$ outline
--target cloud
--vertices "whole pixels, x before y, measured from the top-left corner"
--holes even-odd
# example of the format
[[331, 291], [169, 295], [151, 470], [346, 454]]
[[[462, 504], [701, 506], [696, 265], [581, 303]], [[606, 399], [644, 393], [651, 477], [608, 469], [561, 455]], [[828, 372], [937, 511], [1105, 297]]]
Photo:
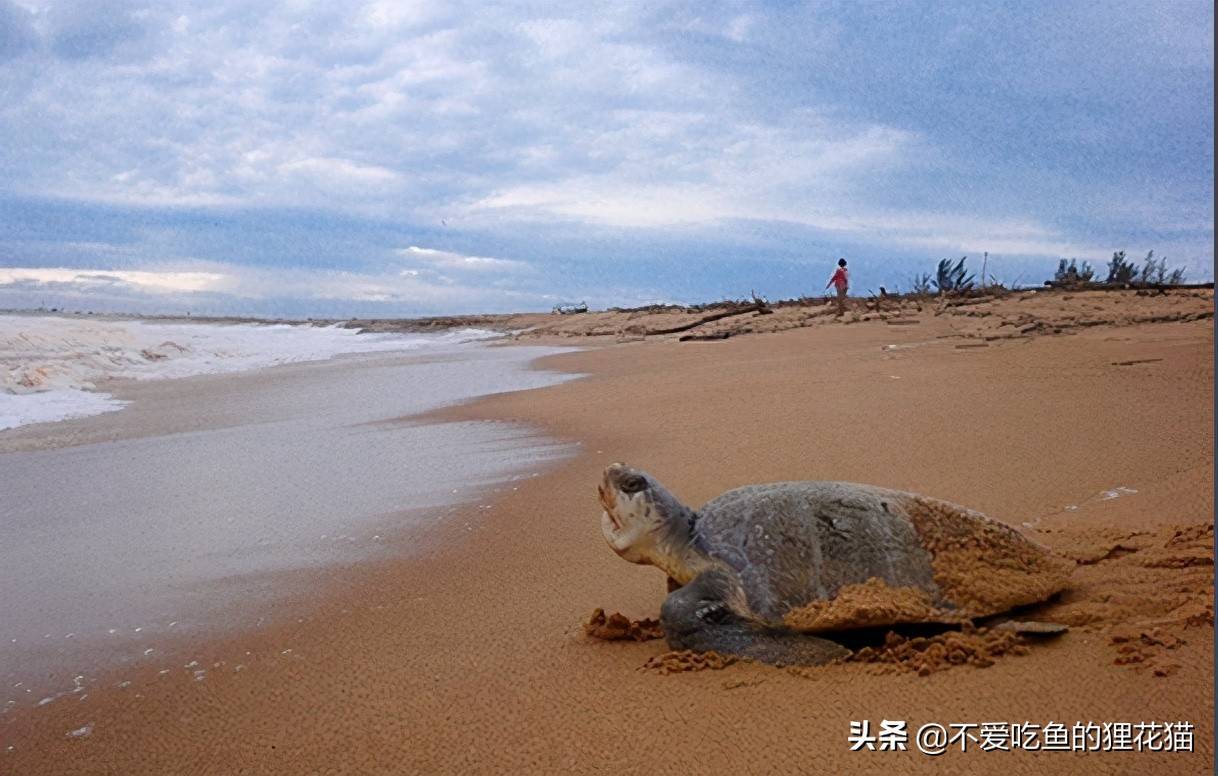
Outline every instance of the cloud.
[[[1119, 246], [1147, 245], [1201, 268], [1212, 262], [1212, 8], [1204, 4], [1115, 3], [1103, 12], [1065, 4], [1034, 13], [1003, 2], [972, 8], [895, 6], [881, 16], [851, 2], [733, 8], [666, 2], [587, 8], [582, 5], [402, 2], [249, 4], [226, 1], [0, 2], [0, 136], [17, 140], [0, 148], [0, 264], [155, 272], [200, 262], [221, 267], [226, 281], [197, 293], [249, 300], [274, 298], [275, 272], [302, 301], [319, 298], [296, 276], [323, 283], [326, 291], [400, 305], [465, 304], [461, 300], [579, 295], [612, 271], [628, 298], [735, 292], [728, 257], [775, 262], [842, 251], [905, 259], [986, 250], [1027, 257], [1103, 257]], [[66, 203], [90, 212], [67, 235], [51, 216]], [[714, 262], [706, 287], [681, 285], [692, 270]], [[155, 295], [151, 286], [113, 275], [123, 287]], [[1155, 45], [1112, 47], [1143, 34]], [[798, 236], [802, 243], [758, 238], [760, 233]], [[7, 203], [20, 200], [29, 212], [17, 217]], [[238, 221], [245, 234], [215, 231]], [[308, 275], [324, 266], [349, 275]], [[53, 281], [84, 289], [84, 279]]]
[[773, 219], [811, 223], [802, 213], [841, 207], [842, 196], [855, 179], [880, 166], [903, 166], [907, 157], [917, 151], [922, 141], [913, 134], [882, 126], [835, 127], [831, 121], [810, 112], [801, 112], [789, 126], [768, 125], [744, 118], [731, 123], [711, 122], [699, 114], [630, 111], [613, 112], [609, 126], [595, 137], [596, 153], [614, 161], [609, 172], [506, 187], [468, 205], [471, 217], [490, 210], [527, 219], [550, 215], [615, 226], [642, 227], [702, 223], [726, 219]]
[[[531, 269], [529, 263], [517, 260], [463, 255], [458, 253], [415, 246], [411, 246], [396, 252], [401, 256], [430, 266], [453, 270], [478, 272], [493, 271], [519, 271]], [[417, 272], [412, 269], [403, 272]]]
[[361, 164], [344, 159], [328, 158], [306, 158], [281, 164], [278, 168], [279, 172], [291, 175], [298, 174], [312, 179], [319, 184], [340, 185], [370, 185], [391, 183], [400, 180], [399, 174], [384, 167], [373, 165]]
[[[738, 110], [722, 99], [731, 84], [640, 36], [639, 20], [624, 12], [593, 18], [553, 18], [491, 7], [479, 12], [373, 3], [345, 15], [288, 6], [257, 11], [189, 4], [173, 7], [58, 5], [46, 14], [47, 35], [74, 57], [95, 60], [86, 78], [67, 66], [44, 62], [11, 76], [26, 92], [12, 129], [32, 146], [27, 156], [0, 155], [0, 173], [11, 172], [21, 193], [156, 206], [318, 206], [407, 218], [427, 218], [559, 180], [582, 186], [599, 177], [609, 186], [673, 173], [681, 180], [704, 183], [717, 199], [732, 198], [746, 167], [754, 184], [746, 196], [764, 194], [763, 176], [805, 170], [818, 176], [820, 186], [865, 164], [872, 143], [888, 144], [903, 133], [897, 128], [818, 119], [810, 142], [788, 118], [769, 120]], [[130, 68], [119, 51], [140, 42], [156, 46], [146, 67]], [[558, 212], [595, 221], [624, 223], [571, 203], [558, 203]], [[724, 34], [739, 36], [753, 23], [742, 16], [723, 20]], [[729, 152], [716, 169], [698, 169], [724, 148]], [[88, 149], [65, 139], [92, 137]], [[33, 160], [38, 176], [20, 174]], [[316, 45], [301, 46], [301, 34], [309, 34]], [[767, 160], [748, 158], [763, 150]]]
[[0, 287], [10, 285], [39, 286], [56, 286], [69, 285], [84, 289], [93, 286], [106, 286], [125, 285], [142, 290], [164, 293], [180, 293], [213, 290], [221, 287], [227, 277], [223, 274], [212, 272], [143, 271], [121, 270], [94, 270], [59, 268], [22, 267], [6, 268], [0, 267]]
[[33, 24], [33, 15], [24, 8], [8, 0], [0, 0], [0, 62], [17, 57], [34, 49], [38, 44], [38, 37]]
[[22, 298], [47, 306], [162, 312], [190, 310], [220, 312], [247, 309], [265, 309], [268, 302], [287, 303], [295, 314], [307, 315], [309, 310], [324, 309], [351, 311], [379, 309], [380, 304], [416, 312], [461, 307], [469, 310], [492, 309], [546, 308], [559, 297], [542, 291], [464, 283], [445, 277], [406, 271], [360, 272], [337, 270], [255, 268], [241, 265], [208, 263], [206, 269], [145, 271], [26, 267], [0, 268], [0, 308], [7, 299]]
[[80, 60], [110, 57], [125, 49], [129, 50], [144, 39], [146, 33], [143, 18], [147, 17], [131, 4], [117, 0], [68, 0], [51, 5], [46, 17], [50, 47], [57, 56], [71, 60]]

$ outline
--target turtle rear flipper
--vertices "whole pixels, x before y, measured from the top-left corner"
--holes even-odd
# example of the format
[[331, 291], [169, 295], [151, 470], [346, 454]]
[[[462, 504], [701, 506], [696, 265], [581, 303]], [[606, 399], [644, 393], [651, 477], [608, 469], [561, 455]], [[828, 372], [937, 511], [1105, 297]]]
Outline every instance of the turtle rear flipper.
[[820, 665], [850, 655], [849, 650], [833, 641], [759, 623], [739, 611], [734, 601], [740, 595], [728, 574], [720, 570], [711, 570], [702, 573], [667, 597], [661, 609], [661, 622], [667, 642], [672, 649], [712, 652], [743, 657], [771, 664], [794, 665]]

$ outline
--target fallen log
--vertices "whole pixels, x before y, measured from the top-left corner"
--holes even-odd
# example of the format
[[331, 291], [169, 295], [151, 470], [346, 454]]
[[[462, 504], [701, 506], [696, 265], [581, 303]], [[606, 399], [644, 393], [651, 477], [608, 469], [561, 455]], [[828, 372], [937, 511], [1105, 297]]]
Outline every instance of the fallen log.
[[702, 317], [692, 322], [678, 326], [662, 329], [647, 330], [645, 335], [662, 335], [683, 332], [723, 318], [750, 313], [756, 313], [765, 314], [771, 312], [766, 304], [756, 303], [750, 305]]
[[689, 334], [679, 337], [679, 341], [683, 342], [688, 341], [701, 341], [724, 340], [732, 337], [732, 332], [728, 331], [706, 334]]

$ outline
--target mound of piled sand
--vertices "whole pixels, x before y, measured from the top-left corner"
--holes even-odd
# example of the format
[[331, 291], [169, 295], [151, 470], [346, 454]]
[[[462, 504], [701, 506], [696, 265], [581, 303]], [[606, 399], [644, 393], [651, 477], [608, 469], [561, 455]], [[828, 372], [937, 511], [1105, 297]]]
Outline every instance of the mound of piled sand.
[[668, 652], [652, 657], [639, 670], [653, 671], [662, 675], [709, 670], [721, 670], [741, 660], [737, 657], [712, 651], [704, 653], [688, 650]]
[[914, 672], [921, 676], [960, 665], [970, 665], [983, 668], [993, 665], [996, 658], [1006, 655], [1025, 655], [1029, 650], [1025, 640], [1015, 632], [999, 629], [975, 628], [967, 624], [959, 631], [951, 631], [929, 637], [907, 637], [890, 631], [881, 647], [864, 647], [842, 661], [890, 666], [898, 670]]
[[866, 582], [841, 588], [833, 599], [814, 602], [788, 612], [783, 619], [785, 625], [795, 630], [812, 632], [837, 630], [903, 623], [934, 622], [959, 622], [961, 617], [936, 608], [929, 594], [914, 587], [890, 587], [883, 580], [873, 577]]
[[584, 632], [588, 637], [609, 641], [627, 640], [644, 641], [663, 638], [663, 631], [658, 620], [650, 618], [632, 620], [617, 612], [607, 615], [602, 608], [597, 608], [583, 625]]
[[1068, 587], [1075, 564], [1028, 539], [1010, 527], [972, 511], [935, 499], [916, 496], [899, 504], [913, 523], [922, 544], [931, 555], [934, 578], [943, 598], [953, 604], [959, 614], [974, 617], [996, 614], [1017, 607], [1044, 601]]
[[1043, 608], [1041, 616], [1085, 631], [1105, 635], [1112, 650], [1112, 664], [1162, 677], [1177, 670], [1175, 652], [1193, 638], [1205, 638], [1214, 625], [1214, 525], [1194, 524], [1139, 531], [1065, 528], [1043, 531], [1061, 554], [1076, 560], [1079, 567], [1070, 589], [1063, 594], [1060, 601]]

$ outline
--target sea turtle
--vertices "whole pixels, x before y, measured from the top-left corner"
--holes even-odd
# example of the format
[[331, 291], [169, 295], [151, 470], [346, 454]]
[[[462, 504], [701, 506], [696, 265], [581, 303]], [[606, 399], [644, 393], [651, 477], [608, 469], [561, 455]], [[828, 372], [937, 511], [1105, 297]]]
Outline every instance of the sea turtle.
[[[686, 506], [649, 475], [620, 463], [607, 467], [597, 491], [603, 508], [602, 531], [610, 546], [627, 561], [657, 566], [669, 576], [669, 594], [661, 608], [661, 623], [670, 648], [736, 654], [772, 663], [819, 664], [845, 655], [848, 650], [823, 635], [848, 629], [915, 623], [959, 624], [1041, 601], [1064, 589], [1073, 565], [1003, 524], [957, 505], [911, 493], [846, 482], [805, 481], [750, 485], [725, 492], [696, 511]], [[1050, 624], [1031, 624], [1026, 630], [1051, 633], [1059, 629]]]

